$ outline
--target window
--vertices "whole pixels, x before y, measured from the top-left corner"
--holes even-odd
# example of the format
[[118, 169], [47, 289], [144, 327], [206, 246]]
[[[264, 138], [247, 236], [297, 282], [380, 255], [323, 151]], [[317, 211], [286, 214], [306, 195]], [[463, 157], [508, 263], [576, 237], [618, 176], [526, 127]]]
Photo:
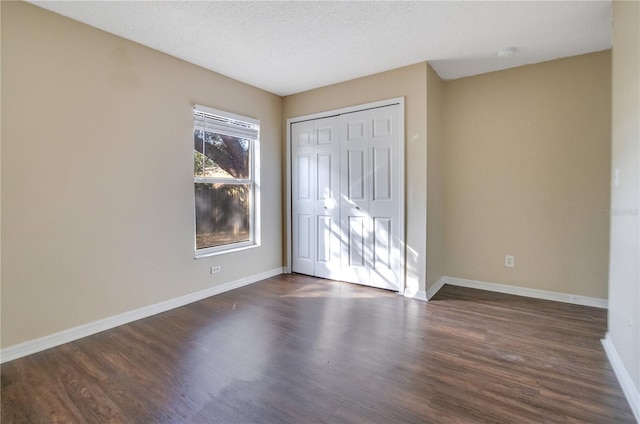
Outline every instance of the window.
[[194, 109], [194, 179], [195, 201], [195, 242], [196, 258], [258, 244], [259, 235], [258, 226], [258, 209], [259, 121], [252, 119], [196, 105]]

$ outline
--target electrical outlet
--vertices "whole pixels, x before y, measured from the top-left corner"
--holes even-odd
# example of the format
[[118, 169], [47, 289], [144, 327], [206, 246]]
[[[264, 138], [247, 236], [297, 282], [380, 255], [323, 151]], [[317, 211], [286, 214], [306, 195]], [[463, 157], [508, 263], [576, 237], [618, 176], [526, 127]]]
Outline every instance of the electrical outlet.
[[211, 267], [211, 274], [219, 273], [221, 270], [221, 266], [215, 266]]
[[504, 266], [507, 267], [513, 268], [515, 265], [515, 259], [513, 255], [505, 255], [505, 257]]

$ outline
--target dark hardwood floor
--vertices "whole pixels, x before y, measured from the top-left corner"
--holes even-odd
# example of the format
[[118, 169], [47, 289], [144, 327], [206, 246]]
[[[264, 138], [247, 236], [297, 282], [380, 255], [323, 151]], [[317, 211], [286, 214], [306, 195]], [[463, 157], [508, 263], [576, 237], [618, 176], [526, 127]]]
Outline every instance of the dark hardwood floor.
[[1, 423], [227, 423], [635, 423], [599, 341], [606, 331], [606, 310], [447, 286], [429, 303], [402, 297], [390, 292], [296, 275], [282, 275], [2, 365]]

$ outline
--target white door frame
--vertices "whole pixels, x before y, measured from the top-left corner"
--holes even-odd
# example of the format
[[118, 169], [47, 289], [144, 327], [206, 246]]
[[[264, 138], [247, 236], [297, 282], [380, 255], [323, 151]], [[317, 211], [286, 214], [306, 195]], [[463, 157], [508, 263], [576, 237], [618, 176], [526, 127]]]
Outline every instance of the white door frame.
[[400, 140], [399, 147], [399, 154], [401, 159], [399, 172], [400, 178], [399, 198], [402, 208], [399, 219], [402, 251], [400, 255], [402, 274], [400, 284], [400, 290], [399, 294], [402, 296], [406, 285], [406, 250], [405, 205], [405, 137], [404, 130], [405, 124], [404, 97], [399, 97], [390, 99], [347, 107], [323, 112], [300, 116], [287, 119], [286, 124], [286, 238], [287, 242], [286, 263], [286, 272], [291, 274], [292, 264], [292, 202], [291, 179], [292, 172], [291, 167], [292, 163], [291, 152], [291, 124], [297, 122], [317, 119], [370, 109], [398, 104], [401, 124], [399, 134]]

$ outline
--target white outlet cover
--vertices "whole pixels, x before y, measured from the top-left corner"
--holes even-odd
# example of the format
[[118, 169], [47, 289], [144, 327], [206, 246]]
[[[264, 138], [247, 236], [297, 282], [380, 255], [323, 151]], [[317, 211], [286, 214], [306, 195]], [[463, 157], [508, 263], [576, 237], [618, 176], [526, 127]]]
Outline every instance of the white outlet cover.
[[504, 266], [507, 267], [513, 268], [515, 265], [515, 259], [513, 255], [505, 255], [505, 257]]

